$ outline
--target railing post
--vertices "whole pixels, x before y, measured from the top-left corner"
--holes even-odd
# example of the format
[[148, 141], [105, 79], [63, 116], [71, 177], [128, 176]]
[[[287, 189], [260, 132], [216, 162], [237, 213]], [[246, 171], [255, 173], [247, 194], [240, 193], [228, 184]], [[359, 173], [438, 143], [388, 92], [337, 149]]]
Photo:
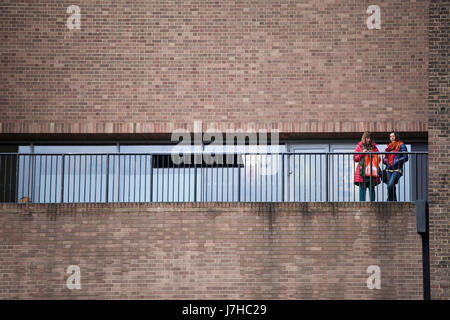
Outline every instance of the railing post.
[[[237, 183], [238, 187], [238, 202], [242, 201], [241, 200], [241, 170], [239, 162], [240, 162], [240, 157], [238, 156], [236, 157], [237, 161], [238, 175], [238, 179]], [[244, 166], [245, 168], [245, 163]], [[233, 175], [234, 177], [234, 174]]]
[[326, 195], [326, 202], [330, 201], [329, 200], [329, 174], [328, 169], [329, 157], [329, 153], [326, 153], [325, 173], [326, 179], [325, 178]]
[[65, 180], [64, 182], [65, 170], [65, 156], [63, 153], [62, 158], [62, 169], [61, 186], [61, 203], [65, 202], [64, 201], [64, 186]]
[[194, 156], [194, 202], [197, 202], [197, 173], [196, 158], [194, 154]]
[[153, 202], [153, 155], [150, 155], [150, 202]]
[[106, 193], [105, 198], [105, 202], [108, 203], [109, 201], [109, 154], [107, 154], [106, 172], [105, 190]]
[[284, 154], [282, 154], [282, 179], [281, 183], [282, 191], [282, 202], [285, 202], [285, 171], [285, 167], [284, 162], [285, 162], [284, 158]]

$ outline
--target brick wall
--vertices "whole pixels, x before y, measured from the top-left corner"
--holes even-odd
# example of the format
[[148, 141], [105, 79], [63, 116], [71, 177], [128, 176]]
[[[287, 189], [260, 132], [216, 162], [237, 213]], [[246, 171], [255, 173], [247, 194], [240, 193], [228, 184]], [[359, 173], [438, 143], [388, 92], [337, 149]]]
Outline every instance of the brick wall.
[[[411, 203], [380, 204], [358, 203], [211, 204], [190, 203], [184, 204], [0, 205], [0, 298], [41, 298], [46, 299], [75, 298], [226, 299], [423, 299], [422, 281], [421, 239], [416, 232], [415, 208]], [[66, 286], [68, 265], [79, 265], [81, 273], [81, 289], [69, 290]], [[369, 265], [379, 265], [381, 273], [381, 289], [368, 289], [366, 283], [369, 276], [366, 272]]]
[[450, 165], [450, 156], [449, 152], [450, 144], [449, 136], [450, 126], [449, 106], [450, 102], [449, 95], [450, 80], [448, 70], [449, 55], [450, 47], [448, 42], [449, 36], [449, 11], [450, 7], [448, 1], [430, 1], [430, 20], [429, 37], [430, 41], [429, 82], [429, 161], [429, 202], [430, 256], [431, 280], [431, 294], [433, 299], [450, 299], [450, 271], [449, 267], [450, 251], [450, 235], [449, 231], [450, 225], [449, 213], [450, 207], [449, 175]]
[[[59, 0], [21, 1], [5, 0], [0, 2], [0, 83], [0, 133], [170, 133], [176, 128], [185, 127], [192, 132], [194, 121], [203, 121], [203, 130], [213, 127], [223, 131], [227, 128], [276, 128], [283, 132], [305, 133], [318, 132], [360, 132], [366, 129], [383, 132], [393, 129], [404, 132], [427, 132], [428, 126], [424, 113], [427, 104], [428, 22], [428, 1], [317, 1], [273, 0], [229, 1], [117, 1]], [[381, 30], [368, 30], [366, 23], [368, 5], [378, 4], [381, 9]], [[81, 7], [81, 30], [69, 30], [66, 26], [68, 6], [76, 4]]]

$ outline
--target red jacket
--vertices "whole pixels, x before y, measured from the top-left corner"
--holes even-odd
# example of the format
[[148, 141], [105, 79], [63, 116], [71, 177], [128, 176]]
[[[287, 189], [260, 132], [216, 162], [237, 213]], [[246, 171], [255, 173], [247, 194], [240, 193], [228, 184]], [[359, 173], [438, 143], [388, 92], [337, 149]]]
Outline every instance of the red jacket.
[[[362, 158], [361, 157], [365, 155], [361, 154], [355, 154], [354, 157], [354, 161], [358, 163], [357, 164], [354, 176], [354, 183], [358, 185], [359, 185], [360, 182], [363, 182], [363, 177], [360, 177], [359, 173], [360, 171], [359, 167], [360, 167], [359, 163]], [[355, 149], [355, 152], [363, 152], [362, 147], [363, 144], [362, 141], [360, 141]], [[379, 151], [375, 142], [372, 145], [372, 152], [379, 152]], [[377, 184], [381, 182], [380, 178], [378, 177], [376, 182]]]

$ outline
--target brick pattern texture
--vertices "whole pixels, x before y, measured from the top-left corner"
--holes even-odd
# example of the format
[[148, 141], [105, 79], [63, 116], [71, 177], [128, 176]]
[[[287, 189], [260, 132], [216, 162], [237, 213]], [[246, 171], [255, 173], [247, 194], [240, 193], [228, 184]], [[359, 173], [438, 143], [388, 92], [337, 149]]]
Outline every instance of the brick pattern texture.
[[[209, 128], [226, 129], [277, 129], [281, 132], [307, 133], [316, 132], [360, 132], [366, 129], [382, 133], [394, 129], [404, 132], [426, 132], [429, 126], [425, 115], [428, 85], [428, 0], [409, 1], [387, 0], [382, 1], [288, 0], [182, 0], [138, 1], [44, 0], [29, 1], [1, 0], [0, 5], [0, 115], [0, 133], [18, 134], [23, 133], [171, 133], [176, 127], [194, 131], [194, 121], [203, 121], [203, 131]], [[381, 30], [369, 30], [366, 25], [368, 6], [376, 3], [381, 9]], [[81, 8], [81, 30], [69, 30], [66, 26], [68, 6], [75, 4]]]
[[450, 81], [448, 68], [450, 47], [449, 42], [449, 28], [450, 22], [449, 17], [450, 3], [446, 1], [430, 1], [430, 35], [429, 88], [429, 197], [430, 260], [431, 278], [431, 293], [432, 299], [450, 299], [450, 271], [449, 267], [450, 255], [450, 220], [449, 216], [450, 208], [449, 174], [450, 168], [450, 141], [449, 137], [450, 125], [449, 107], [450, 103], [449, 95]]
[[[85, 298], [104, 299], [129, 298], [165, 299], [423, 299], [422, 277], [421, 238], [416, 232], [415, 209], [413, 204], [327, 203], [271, 203], [157, 204], [38, 205], [0, 205], [0, 298], [80, 299]], [[67, 277], [66, 270], [71, 265], [79, 265], [81, 273], [81, 289], [69, 290], [66, 285]], [[372, 265], [379, 265], [381, 273], [381, 289], [368, 289], [366, 282], [369, 276], [366, 269]]]

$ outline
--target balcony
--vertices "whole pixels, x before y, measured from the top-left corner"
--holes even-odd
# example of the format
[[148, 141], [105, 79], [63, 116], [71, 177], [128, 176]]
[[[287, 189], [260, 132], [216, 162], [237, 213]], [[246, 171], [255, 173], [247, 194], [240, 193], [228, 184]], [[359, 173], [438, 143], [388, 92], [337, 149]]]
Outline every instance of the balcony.
[[[0, 154], [0, 202], [7, 203], [91, 203], [134, 202], [355, 202], [360, 201], [360, 192], [354, 181], [354, 174], [357, 164], [354, 160], [355, 153], [321, 153], [192, 153], [183, 155], [183, 162], [169, 153], [108, 153], [44, 154], [4, 153]], [[404, 202], [413, 202], [420, 199], [427, 200], [428, 184], [428, 154], [424, 152], [406, 152], [409, 160], [402, 166], [402, 176], [395, 186], [397, 201]], [[374, 186], [376, 203], [388, 201], [388, 189], [386, 183], [380, 183]], [[380, 152], [368, 154], [383, 157], [388, 153]], [[369, 189], [365, 200], [369, 202]]]

